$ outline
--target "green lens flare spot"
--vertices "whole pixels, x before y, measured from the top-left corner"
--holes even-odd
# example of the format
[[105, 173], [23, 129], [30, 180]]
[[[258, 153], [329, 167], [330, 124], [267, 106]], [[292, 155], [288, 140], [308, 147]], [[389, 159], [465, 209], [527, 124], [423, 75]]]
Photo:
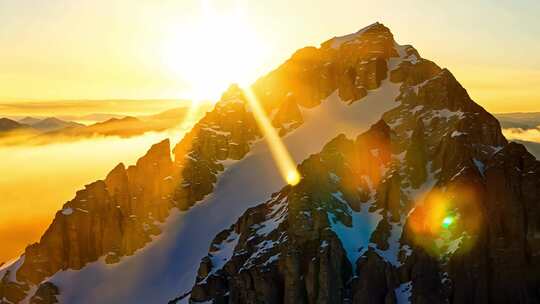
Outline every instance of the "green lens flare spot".
[[446, 229], [447, 229], [453, 224], [454, 220], [454, 218], [450, 216], [448, 216], [444, 218], [442, 222], [442, 227]]

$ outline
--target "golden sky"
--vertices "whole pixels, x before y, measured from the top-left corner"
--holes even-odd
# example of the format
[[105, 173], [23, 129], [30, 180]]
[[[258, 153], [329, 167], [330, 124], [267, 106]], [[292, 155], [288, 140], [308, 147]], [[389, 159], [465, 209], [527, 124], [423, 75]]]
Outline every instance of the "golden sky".
[[476, 101], [492, 112], [540, 111], [540, 24], [538, 17], [540, 2], [532, 0], [510, 1], [497, 0], [453, 1], [403, 0], [399, 1], [323, 0], [259, 0], [255, 1], [227, 0], [77, 0], [19, 0], [0, 1], [0, 99], [99, 99], [122, 98], [136, 99], [159, 98], [214, 98], [233, 81], [247, 83], [276, 67], [297, 49], [309, 45], [317, 45], [333, 36], [351, 33], [378, 20], [391, 28], [398, 43], [414, 45], [423, 56], [452, 71]]

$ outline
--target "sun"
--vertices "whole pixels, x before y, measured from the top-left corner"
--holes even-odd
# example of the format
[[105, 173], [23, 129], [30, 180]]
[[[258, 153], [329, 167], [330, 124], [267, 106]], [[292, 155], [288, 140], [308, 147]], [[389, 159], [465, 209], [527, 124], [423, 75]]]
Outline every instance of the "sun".
[[238, 7], [230, 12], [224, 11], [218, 12], [208, 5], [203, 7], [201, 16], [195, 20], [170, 27], [169, 32], [164, 39], [162, 60], [168, 71], [178, 78], [189, 87], [187, 97], [194, 100], [216, 101], [223, 91], [232, 83], [246, 85], [254, 80], [258, 74], [265, 48], [264, 44], [242, 10]]

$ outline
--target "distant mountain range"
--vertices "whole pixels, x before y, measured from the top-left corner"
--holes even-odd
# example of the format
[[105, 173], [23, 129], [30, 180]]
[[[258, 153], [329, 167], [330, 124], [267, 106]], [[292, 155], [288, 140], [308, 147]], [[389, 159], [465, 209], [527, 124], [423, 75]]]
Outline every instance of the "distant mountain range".
[[[0, 145], [35, 144], [39, 144], [48, 143], [52, 141], [67, 140], [73, 140], [96, 136], [112, 136], [129, 137], [139, 135], [153, 131], [157, 132], [166, 130], [174, 127], [180, 124], [183, 120], [188, 110], [187, 106], [172, 109], [153, 115], [148, 115], [136, 117], [128, 116], [122, 116], [107, 114], [95, 114], [84, 116], [86, 118], [106, 118], [106, 120], [87, 125], [71, 121], [67, 121], [54, 117], [45, 118], [25, 117], [17, 121], [13, 119], [5, 118], [0, 119], [0, 138], [5, 140], [0, 142]], [[204, 112], [209, 107], [203, 104], [199, 109], [199, 114]]]
[[500, 122], [503, 129], [507, 129], [507, 135], [511, 140], [524, 145], [528, 150], [532, 154], [538, 159], [540, 159], [540, 112], [531, 112], [527, 113], [515, 113], [493, 114]]
[[51, 117], [42, 119], [31, 117], [26, 117], [17, 121], [12, 119], [6, 118], [1, 118], [0, 132], [7, 132], [12, 131], [23, 130], [39, 132], [48, 132], [57, 131], [69, 128], [75, 128], [84, 127], [86, 125], [70, 121], [66, 121], [55, 117]]
[[[82, 124], [70, 121], [66, 121], [53, 117], [46, 118], [41, 120], [31, 117], [26, 117], [23, 121], [26, 121], [28, 125], [37, 130], [45, 132], [63, 130], [61, 129], [71, 128], [84, 127], [84, 125]], [[23, 124], [25, 122], [19, 121]]]
[[503, 128], [519, 128], [524, 130], [531, 129], [538, 129], [540, 125], [540, 112], [530, 112], [526, 113], [515, 113], [493, 114], [500, 122]]
[[0, 118], [0, 132], [6, 132], [24, 129], [28, 129], [30, 128], [29, 126], [7, 118]]
[[[45, 116], [53, 116], [60, 119], [70, 121], [103, 121], [112, 118], [120, 118], [124, 116], [130, 116], [147, 115], [161, 112], [170, 109], [180, 107], [186, 107], [190, 105], [191, 101], [176, 99], [145, 99], [137, 100], [119, 99], [97, 100], [29, 100], [25, 99], [17, 100], [6, 100], [0, 98], [0, 112], [1, 116], [7, 117], [18, 121], [26, 116], [29, 116], [41, 119]], [[54, 113], [54, 115], [48, 114], [43, 113]]]

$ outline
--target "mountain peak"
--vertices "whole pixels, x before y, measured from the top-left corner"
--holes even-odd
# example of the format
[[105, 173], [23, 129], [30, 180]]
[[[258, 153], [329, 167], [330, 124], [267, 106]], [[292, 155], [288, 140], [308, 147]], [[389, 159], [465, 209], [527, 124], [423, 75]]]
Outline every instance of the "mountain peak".
[[384, 24], [377, 21], [373, 23], [358, 30], [355, 34], [358, 35], [365, 33], [369, 31], [377, 31], [390, 32], [389, 28], [384, 25]]
[[354, 33], [349, 34], [342, 36], [337, 36], [322, 44], [323, 45], [335, 49], [339, 49], [343, 45], [354, 43], [358, 43], [358, 40], [362, 38], [366, 34], [372, 34], [374, 33], [384, 35], [388, 35], [393, 38], [391, 31], [383, 24], [378, 22], [375, 22], [361, 29]]

